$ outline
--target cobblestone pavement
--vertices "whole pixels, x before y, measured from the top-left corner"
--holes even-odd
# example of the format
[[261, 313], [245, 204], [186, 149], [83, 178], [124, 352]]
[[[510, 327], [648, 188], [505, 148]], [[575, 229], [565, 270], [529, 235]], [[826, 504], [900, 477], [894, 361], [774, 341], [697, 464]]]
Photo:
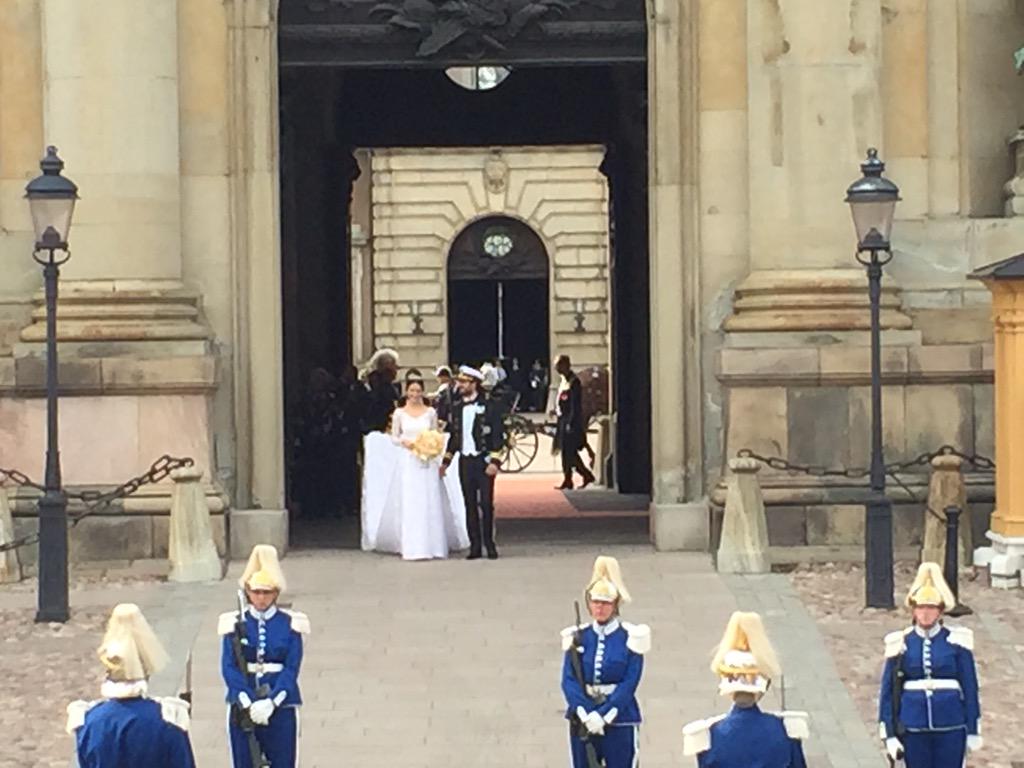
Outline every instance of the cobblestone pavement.
[[[981, 684], [984, 749], [968, 759], [968, 765], [989, 768], [1011, 768], [1011, 761], [1024, 760], [1024, 751], [1019, 742], [1019, 728], [1024, 719], [1024, 705], [1019, 698], [1019, 686], [1024, 677], [1024, 590], [992, 590], [968, 578], [962, 578], [960, 591], [963, 601], [976, 613], [949, 621], [971, 627], [975, 632], [976, 656]], [[824, 636], [840, 675], [854, 701], [865, 727], [872, 733], [877, 733], [877, 701], [882, 662], [882, 639], [885, 633], [908, 625], [908, 613], [903, 609], [888, 611], [863, 608], [864, 572], [860, 566], [823, 565], [797, 569], [789, 578]], [[896, 593], [899, 605], [912, 580], [916, 566], [909, 563], [899, 563], [896, 572]]]
[[[96, 655], [110, 610], [118, 601], [139, 603], [174, 657], [187, 653], [195, 629], [183, 615], [184, 595], [189, 595], [189, 602], [206, 600], [210, 588], [161, 583], [161, 575], [166, 572], [166, 564], [149, 561], [138, 563], [95, 564], [82, 571], [72, 573], [70, 598], [72, 617], [67, 624], [35, 624], [37, 580], [31, 578], [20, 583], [0, 586], [0, 679], [5, 681], [0, 713], [0, 733], [4, 734], [0, 758], [0, 768], [68, 768], [74, 750], [73, 739], [64, 733], [66, 703], [77, 698], [96, 699], [103, 673]], [[151, 683], [157, 694], [176, 693], [179, 680], [157, 679]], [[183, 668], [180, 657], [173, 666], [178, 674]]]

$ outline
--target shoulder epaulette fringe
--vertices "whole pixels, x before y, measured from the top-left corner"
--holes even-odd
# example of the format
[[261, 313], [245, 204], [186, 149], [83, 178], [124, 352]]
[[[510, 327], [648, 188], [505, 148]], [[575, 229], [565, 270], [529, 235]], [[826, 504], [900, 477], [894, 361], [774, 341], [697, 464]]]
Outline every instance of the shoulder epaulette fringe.
[[288, 614], [291, 618], [291, 628], [300, 634], [307, 635], [311, 633], [311, 623], [306, 613], [289, 609], [284, 609], [284, 613]]
[[164, 721], [169, 723], [184, 731], [188, 731], [190, 727], [190, 708], [188, 703], [181, 698], [173, 697], [163, 697], [158, 699], [161, 707], [161, 713]]
[[974, 649], [974, 633], [970, 628], [961, 626], [950, 626], [948, 628], [950, 633], [949, 638], [949, 642], [971, 651]]
[[649, 625], [643, 624], [635, 624], [623, 622], [623, 627], [628, 633], [627, 647], [635, 653], [642, 655], [648, 652], [651, 647], [651, 631]]
[[84, 725], [86, 714], [99, 702], [95, 701], [76, 700], [68, 704], [66, 710], [67, 714], [66, 731], [69, 734], [73, 734], [76, 730]]

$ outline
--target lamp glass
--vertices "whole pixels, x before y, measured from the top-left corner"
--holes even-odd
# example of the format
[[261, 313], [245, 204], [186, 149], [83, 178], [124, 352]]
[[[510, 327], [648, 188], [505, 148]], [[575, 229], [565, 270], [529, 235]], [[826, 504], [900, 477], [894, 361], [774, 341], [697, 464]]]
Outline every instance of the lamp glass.
[[886, 199], [864, 200], [850, 200], [851, 212], [859, 244], [865, 248], [873, 246], [888, 249], [897, 201], [896, 197]]
[[63, 246], [67, 244], [76, 201], [74, 197], [43, 196], [36, 197], [29, 197], [29, 203], [30, 211], [37, 245], [54, 239], [54, 234], [46, 235], [52, 229], [56, 234], [56, 241]]

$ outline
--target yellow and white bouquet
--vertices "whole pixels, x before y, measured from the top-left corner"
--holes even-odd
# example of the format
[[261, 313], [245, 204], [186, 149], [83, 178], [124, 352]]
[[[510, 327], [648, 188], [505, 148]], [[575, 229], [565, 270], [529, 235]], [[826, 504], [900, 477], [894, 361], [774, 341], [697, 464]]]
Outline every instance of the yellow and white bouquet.
[[445, 446], [445, 435], [439, 431], [432, 429], [421, 432], [414, 441], [411, 447], [412, 453], [424, 463], [428, 463], [433, 459], [443, 454]]

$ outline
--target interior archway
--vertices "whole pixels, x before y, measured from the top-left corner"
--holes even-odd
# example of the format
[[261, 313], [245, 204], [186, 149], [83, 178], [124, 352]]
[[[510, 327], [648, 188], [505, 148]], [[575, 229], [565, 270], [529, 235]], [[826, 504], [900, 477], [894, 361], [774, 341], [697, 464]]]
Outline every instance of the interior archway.
[[464, 228], [455, 239], [449, 253], [447, 275], [449, 359], [458, 363], [479, 364], [499, 357], [510, 371], [515, 361], [527, 368], [535, 359], [545, 363], [550, 358], [549, 303], [549, 258], [543, 242], [534, 230], [523, 222], [507, 216], [495, 215], [478, 219]]

